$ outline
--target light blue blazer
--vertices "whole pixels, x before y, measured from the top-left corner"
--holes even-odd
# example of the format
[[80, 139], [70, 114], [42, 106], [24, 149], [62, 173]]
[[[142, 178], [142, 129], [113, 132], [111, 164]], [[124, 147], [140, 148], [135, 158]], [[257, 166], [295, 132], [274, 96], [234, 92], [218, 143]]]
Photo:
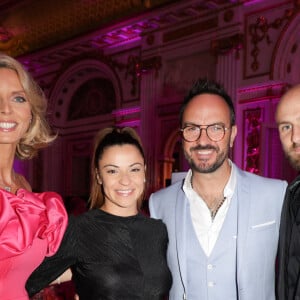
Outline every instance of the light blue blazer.
[[[237, 220], [238, 224], [237, 245], [237, 280], [238, 300], [275, 300], [275, 263], [277, 250], [281, 210], [287, 184], [285, 181], [258, 176], [251, 173], [240, 170], [233, 164], [237, 174], [237, 182], [234, 194], [237, 200]], [[162, 219], [167, 226], [169, 238], [169, 243], [167, 256], [168, 264], [173, 276], [173, 282], [170, 294], [170, 300], [178, 300], [185, 299], [188, 294], [187, 273], [193, 274], [198, 269], [187, 270], [186, 255], [186, 237], [188, 233], [185, 228], [186, 222], [185, 213], [188, 208], [187, 199], [182, 189], [183, 181], [180, 181], [151, 195], [149, 202], [150, 213], [152, 218]], [[222, 299], [222, 290], [218, 299]]]

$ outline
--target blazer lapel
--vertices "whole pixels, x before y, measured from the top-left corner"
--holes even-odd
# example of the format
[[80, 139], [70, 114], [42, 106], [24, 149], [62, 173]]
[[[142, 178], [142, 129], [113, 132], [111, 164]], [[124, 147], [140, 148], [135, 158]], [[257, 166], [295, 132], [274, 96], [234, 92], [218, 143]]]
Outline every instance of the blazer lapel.
[[236, 274], [238, 287], [239, 285], [239, 279], [243, 278], [242, 269], [242, 264], [244, 261], [243, 256], [247, 253], [246, 244], [247, 237], [248, 233], [249, 223], [249, 215], [251, 201], [251, 197], [249, 187], [249, 182], [245, 176], [242, 171], [237, 168], [237, 181], [236, 192], [234, 196], [235, 198], [236, 196], [237, 210], [237, 255], [236, 253], [237, 259], [237, 270]]
[[186, 276], [187, 275], [186, 268], [187, 268], [186, 259], [186, 217], [187, 210], [189, 209], [188, 201], [182, 189], [182, 186], [180, 186], [180, 190], [177, 194], [176, 204], [175, 227], [176, 243], [176, 247], [178, 264], [180, 272], [181, 279], [185, 289], [187, 285]]

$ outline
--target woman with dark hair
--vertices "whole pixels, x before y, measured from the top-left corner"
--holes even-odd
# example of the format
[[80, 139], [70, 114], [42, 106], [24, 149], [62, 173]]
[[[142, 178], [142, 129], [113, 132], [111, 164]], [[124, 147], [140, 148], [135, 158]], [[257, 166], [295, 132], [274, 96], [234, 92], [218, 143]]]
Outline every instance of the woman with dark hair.
[[58, 248], [67, 224], [67, 216], [62, 199], [59, 195], [53, 192], [33, 193], [30, 185], [23, 175], [16, 172], [13, 168], [15, 157], [23, 160], [32, 158], [40, 148], [45, 147], [57, 137], [52, 133], [45, 118], [47, 104], [46, 99], [42, 91], [30, 75], [18, 61], [8, 55], [0, 54], [0, 192], [0, 295], [0, 299], [27, 300], [28, 295], [25, 289], [25, 283], [30, 274], [43, 260], [45, 256], [53, 255]]
[[166, 226], [159, 220], [150, 219], [139, 212], [144, 195], [146, 179], [146, 169], [144, 153], [140, 140], [134, 129], [126, 127], [124, 128], [107, 128], [100, 131], [96, 137], [91, 166], [91, 181], [90, 210], [75, 218], [70, 218], [70, 222], [62, 244], [56, 255], [46, 260], [34, 273], [27, 284], [28, 290], [32, 293], [43, 287], [60, 275], [64, 270], [71, 267], [76, 290], [80, 300], [133, 300], [137, 299], [146, 300], [160, 300], [165, 298], [168, 294], [172, 279], [166, 261], [166, 252], [168, 241]]

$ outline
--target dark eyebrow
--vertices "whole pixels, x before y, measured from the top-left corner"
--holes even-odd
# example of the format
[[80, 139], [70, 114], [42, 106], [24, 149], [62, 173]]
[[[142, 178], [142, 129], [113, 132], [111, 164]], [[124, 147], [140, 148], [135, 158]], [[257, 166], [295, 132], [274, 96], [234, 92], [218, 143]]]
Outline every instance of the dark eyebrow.
[[103, 168], [112, 167], [118, 168], [118, 166], [111, 164], [106, 164], [108, 165], [104, 165]]
[[[104, 165], [103, 168], [112, 167], [119, 168], [119, 166], [112, 164], [106, 164], [108, 165]], [[145, 164], [138, 162], [136, 162], [128, 166], [131, 167], [137, 165], [143, 166]]]
[[187, 123], [183, 123], [183, 127], [188, 126], [205, 126], [220, 125], [224, 126], [226, 125], [222, 122], [215, 122], [210, 124], [204, 125], [197, 124], [189, 122], [185, 122]]
[[144, 164], [137, 162], [135, 164], [134, 162], [131, 166], [130, 164], [130, 167], [137, 165], [144, 166]]

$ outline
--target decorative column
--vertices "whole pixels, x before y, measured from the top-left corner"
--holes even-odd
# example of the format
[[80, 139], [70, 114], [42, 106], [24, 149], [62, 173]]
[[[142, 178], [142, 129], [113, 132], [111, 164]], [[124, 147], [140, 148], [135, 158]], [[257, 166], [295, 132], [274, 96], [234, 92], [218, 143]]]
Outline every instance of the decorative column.
[[[211, 45], [211, 49], [213, 53], [216, 57], [217, 62], [216, 73], [216, 80], [222, 84], [227, 92], [231, 97], [235, 105], [236, 112], [237, 112], [238, 100], [237, 90], [239, 75], [240, 75], [239, 68], [240, 50], [242, 49], [244, 42], [244, 36], [238, 33], [231, 36], [224, 38], [212, 41]], [[237, 119], [237, 123], [239, 123], [238, 118]], [[236, 152], [232, 155], [235, 156]], [[240, 147], [235, 147], [236, 149]]]
[[140, 133], [146, 153], [147, 175], [147, 184], [150, 193], [158, 188], [159, 177], [158, 162], [156, 161], [157, 145], [156, 141], [158, 134], [157, 136], [156, 112], [157, 102], [159, 98], [159, 90], [160, 82], [158, 76], [158, 72], [161, 66], [161, 57], [156, 56], [142, 61], [138, 66], [137, 73], [141, 78], [141, 94], [140, 98], [141, 108], [141, 120]]
[[211, 49], [217, 60], [216, 76], [216, 80], [222, 84], [228, 93], [234, 101], [236, 100], [238, 77], [238, 61], [240, 58], [240, 51], [242, 48], [244, 36], [241, 34], [236, 34], [229, 37], [224, 38], [212, 41], [211, 45]]

